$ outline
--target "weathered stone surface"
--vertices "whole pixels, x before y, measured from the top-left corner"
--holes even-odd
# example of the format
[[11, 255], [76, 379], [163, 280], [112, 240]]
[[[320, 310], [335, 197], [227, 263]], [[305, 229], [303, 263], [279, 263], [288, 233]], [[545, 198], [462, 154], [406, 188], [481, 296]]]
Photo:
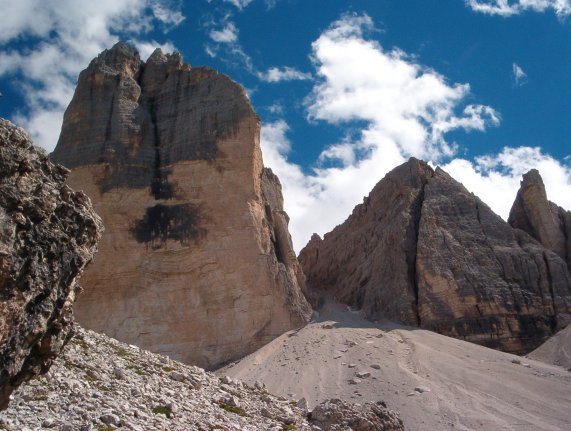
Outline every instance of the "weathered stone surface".
[[515, 353], [529, 352], [558, 329], [566, 326], [570, 322], [571, 300], [571, 277], [563, 260], [522, 231], [513, 229], [476, 197], [438, 167], [434, 172], [426, 163], [413, 159], [391, 172], [377, 184], [363, 204], [357, 206], [348, 220], [326, 235], [322, 241], [314, 236], [299, 258], [310, 285], [319, 291], [332, 293], [338, 300], [362, 309], [368, 319], [390, 319]]
[[0, 119], [0, 409], [6, 408], [11, 392], [22, 383], [40, 373], [46, 372], [72, 334], [73, 319], [71, 306], [79, 289], [77, 279], [85, 266], [92, 258], [102, 231], [100, 219], [93, 211], [89, 200], [82, 192], [75, 192], [65, 185], [67, 169], [52, 164], [43, 150], [35, 148], [25, 132], [4, 119]]
[[84, 190], [91, 198], [106, 227], [96, 264], [88, 269], [83, 280], [85, 291], [76, 308], [77, 320], [85, 326], [111, 335], [121, 340], [201, 366], [209, 366], [249, 353], [285, 331], [305, 324], [311, 311], [301, 292], [305, 282], [291, 246], [279, 183], [271, 173], [264, 170], [259, 142], [260, 122], [241, 87], [212, 69], [186, 66], [178, 53], [164, 55], [159, 49], [144, 63], [133, 49], [121, 43], [99, 55], [80, 76], [74, 97], [66, 112], [60, 139], [52, 157], [72, 169], [69, 181], [73, 187]]
[[534, 169], [523, 175], [521, 185], [509, 215], [508, 221], [512, 227], [523, 230], [541, 243], [546, 248], [554, 252], [567, 262], [568, 267], [571, 271], [571, 213], [556, 205], [548, 200], [544, 184], [539, 172]]
[[403, 424], [397, 414], [387, 408], [383, 402], [358, 404], [351, 404], [339, 399], [332, 399], [323, 402], [317, 406], [309, 415], [311, 424], [324, 431], [343, 431], [349, 429], [353, 431], [397, 431], [404, 430]]

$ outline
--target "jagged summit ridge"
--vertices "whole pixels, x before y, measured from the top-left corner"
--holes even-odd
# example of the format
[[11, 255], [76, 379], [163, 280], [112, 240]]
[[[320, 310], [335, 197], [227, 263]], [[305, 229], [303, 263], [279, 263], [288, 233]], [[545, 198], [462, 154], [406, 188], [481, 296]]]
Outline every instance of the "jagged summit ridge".
[[555, 253], [547, 249], [521, 230], [514, 230], [485, 204], [440, 168], [432, 169], [427, 163], [412, 158], [406, 163], [396, 168], [377, 184], [364, 203], [356, 207], [350, 217], [321, 240], [315, 236], [298, 257], [313, 289], [330, 292], [340, 301], [362, 309], [368, 318], [394, 320], [515, 353], [530, 351], [558, 329], [568, 325], [571, 308], [571, 277], [563, 260]]
[[179, 53], [165, 54], [157, 49], [145, 63], [129, 45], [120, 43], [98, 55], [80, 75], [76, 92], [66, 112], [60, 138], [51, 158], [71, 168], [70, 183], [90, 196], [106, 227], [97, 261], [84, 277], [85, 293], [76, 308], [78, 321], [87, 327], [154, 351], [170, 355], [177, 359], [207, 367], [248, 353], [285, 331], [304, 324], [312, 311], [303, 296], [304, 278], [291, 244], [279, 181], [264, 169], [259, 141], [260, 123], [242, 87], [213, 69], [185, 65]]

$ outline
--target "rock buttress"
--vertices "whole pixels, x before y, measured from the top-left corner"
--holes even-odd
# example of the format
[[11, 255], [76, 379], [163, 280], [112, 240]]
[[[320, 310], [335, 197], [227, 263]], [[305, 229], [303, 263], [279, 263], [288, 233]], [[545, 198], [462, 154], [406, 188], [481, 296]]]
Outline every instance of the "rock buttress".
[[4, 119], [0, 119], [0, 409], [6, 408], [11, 392], [22, 383], [38, 374], [46, 372], [55, 358], [72, 335], [73, 314], [71, 307], [79, 290], [77, 280], [83, 269], [92, 258], [102, 231], [101, 221], [93, 211], [89, 200], [82, 192], [75, 192], [65, 185], [68, 169], [51, 164], [45, 151], [34, 147], [30, 139], [23, 131]]
[[[241, 87], [215, 70], [183, 64], [179, 53], [165, 55], [157, 49], [145, 64], [128, 45], [121, 43], [99, 55], [80, 76], [74, 97], [65, 114], [61, 136], [53, 155], [54, 159], [71, 168], [70, 184], [85, 191], [92, 199], [106, 226], [97, 263], [85, 273], [85, 293], [77, 305], [77, 320], [85, 326], [108, 334], [121, 340], [191, 363], [208, 367], [249, 353], [285, 331], [304, 325], [311, 309], [301, 295], [294, 260], [282, 261], [275, 245], [286, 246], [276, 233], [282, 229], [268, 220], [267, 201], [264, 194], [264, 172], [259, 142], [260, 122]], [[283, 211], [282, 207], [272, 207], [272, 211]]]

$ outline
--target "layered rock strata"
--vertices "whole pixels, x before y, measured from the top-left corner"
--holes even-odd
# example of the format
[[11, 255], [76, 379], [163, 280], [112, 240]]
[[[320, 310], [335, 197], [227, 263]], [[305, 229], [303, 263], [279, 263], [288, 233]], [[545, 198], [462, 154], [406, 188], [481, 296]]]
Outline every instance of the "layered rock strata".
[[543, 244], [543, 246], [557, 254], [566, 261], [571, 271], [571, 212], [567, 211], [548, 200], [544, 184], [539, 172], [534, 169], [523, 175], [521, 185], [509, 215], [508, 221], [512, 227], [523, 230]]
[[71, 306], [79, 289], [77, 280], [83, 269], [92, 258], [102, 231], [100, 219], [93, 211], [90, 201], [83, 193], [73, 191], [64, 183], [69, 170], [52, 164], [43, 150], [35, 148], [25, 132], [4, 119], [0, 119], [0, 409], [6, 408], [10, 395], [20, 384], [41, 373], [45, 373], [72, 334], [73, 315]]
[[241, 87], [213, 69], [184, 65], [178, 53], [164, 55], [159, 49], [144, 63], [128, 45], [120, 43], [101, 54], [81, 73], [74, 97], [65, 114], [61, 135], [52, 158], [72, 169], [69, 183], [90, 196], [106, 227], [97, 261], [84, 275], [85, 292], [76, 308], [78, 322], [88, 327], [142, 347], [171, 356], [185, 362], [208, 366], [226, 361], [254, 350], [285, 331], [305, 324], [311, 310], [301, 292], [304, 287], [304, 278], [293, 250], [282, 205], [281, 186], [271, 172], [264, 170], [259, 142], [260, 122]]
[[356, 207], [350, 217], [322, 239], [315, 235], [300, 254], [299, 259], [313, 289], [332, 294], [340, 301], [361, 309], [369, 319], [390, 319], [514, 353], [528, 352], [570, 321], [571, 303], [571, 279], [565, 261], [521, 230], [513, 229], [480, 200], [438, 167], [435, 171], [423, 161], [412, 159], [396, 168], [378, 183], [364, 202]]

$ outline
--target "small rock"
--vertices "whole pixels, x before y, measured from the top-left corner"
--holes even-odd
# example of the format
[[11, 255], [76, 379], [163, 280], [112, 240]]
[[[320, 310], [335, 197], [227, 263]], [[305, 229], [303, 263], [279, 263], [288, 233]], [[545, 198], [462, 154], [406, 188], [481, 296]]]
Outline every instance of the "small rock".
[[125, 377], [125, 373], [123, 369], [116, 367], [115, 369], [114, 367], [113, 373], [115, 377], [116, 378], [120, 380], [121, 380]]
[[334, 325], [330, 323], [326, 323], [321, 326], [322, 329], [333, 329], [334, 327]]
[[56, 426], [56, 422], [55, 419], [51, 418], [47, 418], [49, 419], [45, 419], [42, 423], [42, 427], [45, 428], [52, 428]]
[[429, 392], [431, 391], [428, 387], [418, 386], [420, 387], [415, 387], [414, 390], [415, 391], [419, 393]]
[[364, 379], [370, 377], [371, 374], [370, 373], [365, 371], [360, 371], [362, 372], [358, 372], [355, 374], [357, 378]]
[[519, 364], [517, 365], [521, 364], [521, 361], [518, 359], [512, 359], [511, 362], [515, 364]]
[[107, 413], [100, 416], [100, 420], [107, 425], [117, 426], [120, 425], [120, 421], [119, 417], [111, 413]]
[[168, 374], [171, 379], [175, 381], [181, 382], [185, 380], [185, 375], [177, 371], [172, 371]]
[[348, 365], [348, 368], [354, 368], [358, 365], [356, 364], [352, 363]]
[[356, 377], [353, 378], [349, 380], [349, 384], [356, 385], [356, 384], [360, 384], [362, 380]]
[[369, 365], [371, 366], [371, 368], [375, 369], [379, 370], [377, 369], [381, 369], [381, 365], [380, 364], [376, 364], [377, 363]]
[[299, 408], [306, 412], [308, 411], [308, 404], [306, 398], [302, 398], [298, 400], [296, 404], [298, 408]]

